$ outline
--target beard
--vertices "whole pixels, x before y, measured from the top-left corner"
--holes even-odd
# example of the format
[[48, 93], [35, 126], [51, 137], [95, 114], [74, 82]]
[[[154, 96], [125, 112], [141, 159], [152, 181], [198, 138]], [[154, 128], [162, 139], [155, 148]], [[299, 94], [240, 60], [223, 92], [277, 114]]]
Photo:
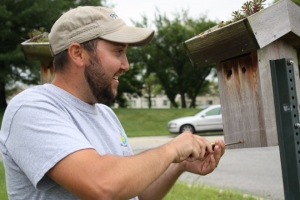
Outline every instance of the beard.
[[106, 104], [113, 100], [114, 99], [116, 95], [113, 91], [112, 88], [112, 83], [111, 85], [112, 78], [107, 76], [99, 58], [95, 55], [90, 56], [89, 64], [85, 66], [85, 73], [84, 71], [85, 78], [89, 85], [89, 87], [91, 91], [97, 102], [97, 103], [101, 103]]

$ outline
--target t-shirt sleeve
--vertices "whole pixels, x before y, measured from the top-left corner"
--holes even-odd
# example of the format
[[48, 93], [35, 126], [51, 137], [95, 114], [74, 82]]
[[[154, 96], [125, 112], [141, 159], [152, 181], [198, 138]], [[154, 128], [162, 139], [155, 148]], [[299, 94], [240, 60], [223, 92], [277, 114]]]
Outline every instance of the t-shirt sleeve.
[[36, 103], [22, 105], [15, 114], [12, 121], [9, 132], [9, 136], [6, 142], [6, 147], [12, 158], [25, 174], [36, 188], [40, 190], [48, 189], [55, 184], [52, 180], [45, 175], [55, 164], [68, 155], [76, 151], [93, 147], [85, 137], [72, 122], [72, 119], [68, 112], [63, 109], [44, 102], [34, 102]]

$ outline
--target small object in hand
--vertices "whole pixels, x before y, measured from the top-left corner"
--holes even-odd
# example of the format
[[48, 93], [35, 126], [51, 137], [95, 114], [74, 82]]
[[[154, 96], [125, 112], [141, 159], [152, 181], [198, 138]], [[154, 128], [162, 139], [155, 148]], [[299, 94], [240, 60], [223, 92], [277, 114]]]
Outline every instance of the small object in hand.
[[[237, 142], [225, 144], [225, 146], [234, 145], [235, 144], [244, 143], [244, 141], [242, 140]], [[215, 143], [211, 143], [212, 144], [212, 148], [214, 151]]]

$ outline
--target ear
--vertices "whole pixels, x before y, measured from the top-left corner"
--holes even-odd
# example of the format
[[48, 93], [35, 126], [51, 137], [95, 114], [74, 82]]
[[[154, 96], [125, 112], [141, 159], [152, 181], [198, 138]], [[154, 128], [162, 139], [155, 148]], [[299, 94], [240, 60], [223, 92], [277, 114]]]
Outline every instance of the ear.
[[76, 66], [80, 67], [84, 66], [86, 57], [86, 53], [84, 49], [83, 49], [79, 43], [73, 43], [69, 46], [68, 50], [68, 54], [71, 62], [73, 62]]

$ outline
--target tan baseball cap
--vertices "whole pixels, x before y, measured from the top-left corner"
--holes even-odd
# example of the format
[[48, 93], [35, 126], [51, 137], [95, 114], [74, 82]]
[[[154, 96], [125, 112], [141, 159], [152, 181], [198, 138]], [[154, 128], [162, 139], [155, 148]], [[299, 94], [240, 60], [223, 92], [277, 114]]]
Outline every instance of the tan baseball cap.
[[108, 8], [97, 6], [98, 7], [88, 6], [83, 6], [72, 9], [65, 13], [57, 20], [53, 26], [49, 35], [50, 49], [53, 56], [69, 48], [69, 45], [75, 42], [81, 43], [97, 38], [101, 38], [109, 41], [128, 44], [130, 46], [141, 46], [146, 44], [150, 42], [154, 35], [154, 30], [146, 28], [141, 28], [137, 27], [127, 26], [123, 20], [118, 17], [116, 13], [112, 10]]

